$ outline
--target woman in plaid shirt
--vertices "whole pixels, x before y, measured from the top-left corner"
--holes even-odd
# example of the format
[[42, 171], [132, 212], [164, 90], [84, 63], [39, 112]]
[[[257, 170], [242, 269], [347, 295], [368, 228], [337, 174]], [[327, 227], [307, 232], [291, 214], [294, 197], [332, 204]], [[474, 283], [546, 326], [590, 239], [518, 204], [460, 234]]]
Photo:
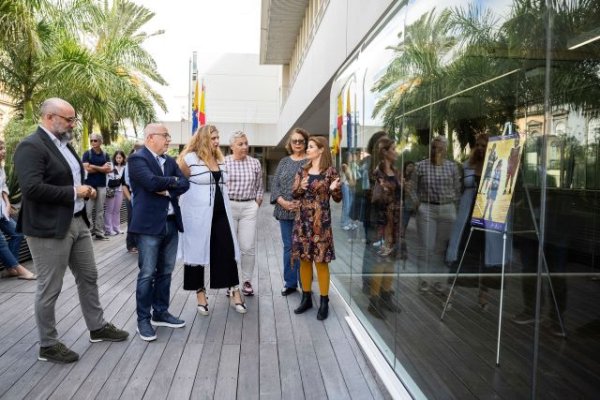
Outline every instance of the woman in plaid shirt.
[[[420, 241], [418, 263], [419, 273], [441, 274], [449, 272], [445, 264], [445, 253], [451, 232], [452, 226], [456, 218], [456, 204], [460, 196], [462, 186], [460, 170], [456, 163], [446, 159], [447, 139], [441, 135], [432, 139], [430, 157], [417, 163], [416, 171], [417, 191], [419, 202], [417, 209], [417, 230]], [[438, 294], [445, 294], [445, 278], [436, 278], [429, 282], [419, 278], [419, 291], [424, 292], [428, 291], [430, 284]]]
[[230, 138], [230, 144], [233, 154], [225, 156], [225, 164], [229, 179], [228, 186], [233, 222], [233, 231], [236, 235], [240, 246], [241, 258], [240, 268], [243, 281], [242, 293], [247, 296], [252, 296], [254, 292], [251, 282], [254, 270], [255, 260], [256, 226], [258, 210], [262, 202], [263, 195], [262, 170], [258, 160], [248, 155], [249, 146], [246, 134], [241, 131], [235, 131]]

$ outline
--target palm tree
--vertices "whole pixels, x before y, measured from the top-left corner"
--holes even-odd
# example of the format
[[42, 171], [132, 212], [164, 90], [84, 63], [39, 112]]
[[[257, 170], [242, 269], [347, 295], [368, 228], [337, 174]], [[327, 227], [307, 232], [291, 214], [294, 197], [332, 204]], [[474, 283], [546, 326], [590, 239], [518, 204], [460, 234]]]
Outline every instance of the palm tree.
[[[154, 60], [142, 47], [143, 41], [152, 36], [138, 31], [155, 15], [146, 8], [125, 0], [116, 0], [109, 6], [108, 1], [81, 0], [70, 3], [55, 3], [44, 0], [0, 0], [0, 21], [13, 19], [22, 22], [12, 24], [2, 33], [4, 38], [12, 38], [10, 42], [3, 40], [0, 44], [0, 83], [15, 100], [22, 115], [33, 120], [33, 105], [50, 96], [61, 97], [72, 103], [84, 120], [82, 143], [84, 149], [88, 146], [88, 134], [97, 123], [103, 132], [107, 132], [114, 123], [128, 119], [138, 124], [144, 124], [154, 119], [154, 103], [166, 110], [164, 99], [145, 81], [151, 80], [159, 84], [165, 84], [164, 79], [158, 74]], [[112, 138], [108, 134], [104, 139], [108, 144]]]
[[134, 123], [144, 125], [155, 118], [154, 103], [166, 111], [166, 105], [162, 97], [149, 85], [148, 80], [163, 85], [167, 83], [158, 72], [155, 60], [143, 47], [143, 43], [150, 37], [164, 33], [164, 30], [148, 34], [142, 31], [145, 24], [156, 15], [148, 9], [127, 0], [115, 0], [109, 5], [107, 1], [96, 3], [89, 10], [89, 17], [92, 22], [84, 32], [95, 56], [105, 62], [114, 76], [118, 78], [104, 94], [96, 93], [96, 97], [110, 106], [103, 110], [97, 110], [90, 104], [88, 108], [90, 118], [99, 124], [106, 144], [114, 138], [110, 136], [110, 127], [116, 122], [128, 119]]
[[29, 119], [33, 119], [33, 105], [36, 99], [36, 90], [43, 78], [39, 75], [39, 66], [45, 55], [44, 42], [49, 33], [48, 26], [45, 22], [53, 13], [54, 6], [50, 1], [42, 0], [0, 0], [0, 26], [4, 27], [0, 31], [0, 81], [4, 91], [17, 101], [17, 106], [21, 114]]

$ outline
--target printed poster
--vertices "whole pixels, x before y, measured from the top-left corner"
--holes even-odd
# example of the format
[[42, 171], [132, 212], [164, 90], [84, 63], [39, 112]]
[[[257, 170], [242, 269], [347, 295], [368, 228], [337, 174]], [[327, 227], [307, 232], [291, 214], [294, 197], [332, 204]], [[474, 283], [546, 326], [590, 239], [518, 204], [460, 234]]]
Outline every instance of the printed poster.
[[503, 232], [506, 225], [506, 219], [513, 195], [523, 148], [525, 143], [525, 134], [516, 134], [491, 137], [488, 142], [483, 168], [471, 221], [471, 225], [483, 228]]

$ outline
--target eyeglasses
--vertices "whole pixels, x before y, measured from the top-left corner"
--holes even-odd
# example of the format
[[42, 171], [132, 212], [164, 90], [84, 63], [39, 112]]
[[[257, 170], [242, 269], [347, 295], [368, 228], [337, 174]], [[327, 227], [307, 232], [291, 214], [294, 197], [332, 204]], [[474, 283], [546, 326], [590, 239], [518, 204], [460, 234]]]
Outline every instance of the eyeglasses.
[[303, 139], [293, 139], [292, 138], [291, 143], [297, 145], [301, 144], [305, 144], [305, 140]]
[[97, 139], [91, 139], [90, 142], [94, 143], [95, 142], [99, 142], [99, 140]]
[[50, 114], [56, 116], [57, 116], [63, 119], [67, 122], [72, 124], [78, 122], [79, 120], [76, 116], [72, 117], [65, 117], [61, 115], [57, 114]]
[[170, 140], [171, 138], [170, 134], [168, 133], [153, 133], [150, 135], [156, 135], [164, 137], [166, 140]]

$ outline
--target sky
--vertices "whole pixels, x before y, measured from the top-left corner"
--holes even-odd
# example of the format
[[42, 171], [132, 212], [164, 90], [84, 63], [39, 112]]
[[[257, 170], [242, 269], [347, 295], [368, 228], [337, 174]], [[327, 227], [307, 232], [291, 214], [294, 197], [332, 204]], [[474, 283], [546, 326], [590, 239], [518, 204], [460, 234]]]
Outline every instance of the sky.
[[152, 37], [145, 42], [144, 46], [154, 57], [157, 63], [159, 72], [169, 84], [165, 87], [155, 86], [156, 90], [163, 96], [168, 108], [167, 114], [157, 109], [158, 120], [180, 121], [182, 117], [189, 118], [187, 109], [189, 62], [193, 51], [198, 51], [199, 73], [210, 65], [210, 61], [226, 53], [243, 53], [258, 54], [260, 41], [260, 0], [132, 0], [138, 4], [143, 5], [157, 14], [144, 28], [147, 33], [164, 30], [164, 34]]

